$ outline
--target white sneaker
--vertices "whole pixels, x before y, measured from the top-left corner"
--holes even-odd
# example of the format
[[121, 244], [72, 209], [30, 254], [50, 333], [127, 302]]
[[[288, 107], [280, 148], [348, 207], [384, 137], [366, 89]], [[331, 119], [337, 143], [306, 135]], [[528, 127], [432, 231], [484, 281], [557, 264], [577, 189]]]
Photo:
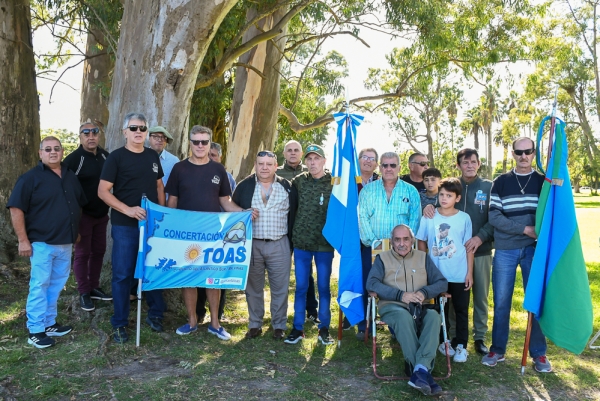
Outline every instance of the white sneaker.
[[455, 350], [455, 354], [453, 360], [455, 362], [466, 362], [467, 360], [468, 353], [466, 349], [464, 349], [462, 344], [459, 344]]
[[[441, 354], [445, 356], [446, 354], [446, 343], [441, 343], [438, 348], [438, 350]], [[451, 357], [455, 355], [455, 351], [452, 347], [449, 341], [448, 343], [448, 353]]]

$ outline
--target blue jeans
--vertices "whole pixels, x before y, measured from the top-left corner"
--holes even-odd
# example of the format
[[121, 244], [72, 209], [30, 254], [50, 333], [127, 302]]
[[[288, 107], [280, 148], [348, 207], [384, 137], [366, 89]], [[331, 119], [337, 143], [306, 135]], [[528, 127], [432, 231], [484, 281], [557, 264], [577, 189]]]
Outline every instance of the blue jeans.
[[30, 287], [26, 305], [27, 327], [30, 333], [37, 333], [44, 332], [46, 327], [53, 326], [56, 322], [58, 297], [69, 276], [71, 264], [72, 244], [58, 245], [52, 245], [41, 242], [32, 242], [32, 246]]
[[329, 328], [331, 318], [330, 303], [331, 299], [330, 282], [330, 278], [332, 270], [333, 252], [319, 252], [307, 251], [295, 248], [294, 253], [295, 274], [296, 282], [294, 309], [294, 319], [293, 324], [295, 329], [302, 330], [305, 321], [306, 305], [306, 301], [309, 278], [312, 272], [312, 261], [314, 257], [317, 273], [317, 285], [319, 297], [318, 317], [321, 322], [319, 325], [319, 329], [323, 327]]
[[[112, 290], [114, 310], [114, 314], [111, 318], [111, 323], [114, 328], [125, 327], [128, 325], [128, 321], [130, 305], [129, 294], [134, 281], [134, 274], [136, 265], [139, 242], [139, 228], [132, 226], [121, 226], [113, 225], [111, 229], [111, 235], [113, 240], [112, 261]], [[145, 291], [145, 297], [149, 308], [148, 317], [163, 319], [163, 314], [166, 309], [166, 305], [162, 296], [162, 290]]]
[[[513, 292], [515, 283], [517, 265], [521, 266], [522, 275], [524, 288], [526, 288], [531, 268], [532, 261], [535, 249], [534, 244], [523, 248], [507, 250], [496, 250], [493, 260], [492, 277], [492, 282], [494, 305], [494, 313], [492, 333], [492, 344], [490, 351], [498, 354], [505, 355], [509, 332], [509, 326]], [[547, 345], [546, 340], [536, 319], [533, 319], [530, 339], [529, 352], [531, 357], [535, 358], [546, 354]]]

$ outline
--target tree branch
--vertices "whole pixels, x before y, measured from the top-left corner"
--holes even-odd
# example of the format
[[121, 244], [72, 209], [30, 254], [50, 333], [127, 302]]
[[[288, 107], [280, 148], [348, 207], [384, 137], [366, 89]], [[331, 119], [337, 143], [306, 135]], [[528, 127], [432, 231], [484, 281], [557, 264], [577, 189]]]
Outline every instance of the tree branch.
[[296, 15], [315, 0], [307, 0], [295, 5], [272, 29], [254, 37], [247, 42], [231, 50], [226, 51], [219, 63], [213, 70], [202, 76], [199, 76], [196, 82], [195, 90], [209, 86], [224, 73], [227, 69], [231, 68], [232, 64], [242, 55], [250, 50], [260, 43], [266, 41], [275, 37], [281, 33], [288, 22]]
[[318, 35], [314, 35], [294, 42], [291, 46], [286, 48], [285, 51], [292, 51], [303, 44], [311, 41], [342, 34], [346, 35], [350, 35], [361, 42], [367, 47], [370, 48], [370, 45], [364, 40], [350, 31], [340, 31]]
[[263, 79], [266, 79], [266, 76], [259, 70], [255, 67], [251, 65], [245, 63], [241, 63], [237, 62], [239, 63], [233, 63], [232, 66], [237, 67], [243, 67], [249, 69], [253, 71]]

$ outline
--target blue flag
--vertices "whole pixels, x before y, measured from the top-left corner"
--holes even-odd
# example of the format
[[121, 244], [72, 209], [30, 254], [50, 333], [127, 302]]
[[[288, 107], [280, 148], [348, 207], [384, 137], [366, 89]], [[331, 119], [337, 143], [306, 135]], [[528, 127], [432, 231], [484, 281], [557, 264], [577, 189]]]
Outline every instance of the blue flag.
[[195, 212], [164, 207], [153, 203], [143, 197], [142, 206], [146, 211], [146, 220], [139, 221], [140, 237], [135, 277], [142, 280], [142, 291], [171, 288], [196, 287], [245, 290], [252, 246], [251, 212], [221, 213]]
[[322, 234], [341, 256], [339, 273], [338, 302], [342, 310], [352, 325], [364, 320], [362, 273], [362, 268], [358, 222], [358, 197], [357, 178], [359, 174], [355, 145], [356, 141], [356, 128], [363, 120], [363, 116], [345, 113], [337, 113], [333, 115], [338, 124], [337, 139], [334, 155], [332, 180], [334, 185], [329, 203], [326, 222]]

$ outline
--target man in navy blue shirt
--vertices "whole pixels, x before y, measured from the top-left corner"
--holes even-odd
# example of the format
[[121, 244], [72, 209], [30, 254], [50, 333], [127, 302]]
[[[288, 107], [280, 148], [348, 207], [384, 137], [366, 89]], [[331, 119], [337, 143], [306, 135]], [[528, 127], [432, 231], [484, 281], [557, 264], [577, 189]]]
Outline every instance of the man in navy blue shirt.
[[72, 244], [77, 242], [80, 208], [86, 204], [87, 200], [75, 174], [62, 164], [63, 149], [59, 139], [50, 136], [43, 139], [40, 145], [39, 156], [41, 160], [38, 165], [19, 177], [7, 205], [10, 210], [12, 223], [19, 242], [18, 249], [20, 256], [29, 257], [31, 264], [31, 275], [29, 292], [26, 307], [29, 336], [28, 343], [38, 348], [46, 348], [55, 344], [53, 337], [65, 335], [72, 331], [72, 326], [62, 326], [56, 322], [58, 297], [68, 278], [71, 265]]

